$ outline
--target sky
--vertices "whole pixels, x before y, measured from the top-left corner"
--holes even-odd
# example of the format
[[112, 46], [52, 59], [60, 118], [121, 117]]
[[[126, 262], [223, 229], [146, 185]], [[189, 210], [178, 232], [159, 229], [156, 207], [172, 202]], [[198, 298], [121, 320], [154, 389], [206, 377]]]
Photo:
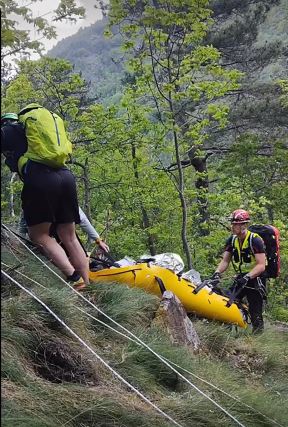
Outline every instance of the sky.
[[[56, 22], [52, 23], [56, 28], [57, 35], [57, 39], [47, 40], [43, 39], [40, 41], [44, 44], [46, 52], [54, 46], [62, 39], [76, 33], [81, 27], [85, 27], [90, 25], [101, 19], [102, 17], [101, 11], [93, 7], [97, 1], [93, 0], [76, 0], [77, 6], [84, 6], [86, 10], [86, 17], [83, 19], [77, 19], [77, 23], [65, 22]], [[37, 1], [34, 3], [29, 4], [29, 1], [30, 0], [20, 0], [18, 4], [27, 5], [28, 3], [34, 17], [41, 16], [51, 22], [53, 14], [52, 11], [56, 9], [59, 3], [59, 0], [49, 0]], [[25, 28], [30, 30], [32, 39], [39, 39], [39, 35], [34, 28], [29, 27]], [[30, 59], [37, 59], [37, 55], [33, 55]], [[22, 22], [18, 24], [20, 24], [23, 29], [23, 26]]]

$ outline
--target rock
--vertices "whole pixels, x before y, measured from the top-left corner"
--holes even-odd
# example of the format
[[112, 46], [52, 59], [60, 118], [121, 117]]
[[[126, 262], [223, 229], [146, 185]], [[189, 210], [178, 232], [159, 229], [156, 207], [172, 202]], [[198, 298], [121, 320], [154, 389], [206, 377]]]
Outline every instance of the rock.
[[197, 333], [191, 321], [188, 317], [186, 311], [177, 296], [176, 296], [170, 291], [164, 291], [161, 302], [154, 319], [153, 323], [164, 328], [167, 332], [172, 343], [182, 345], [187, 345], [193, 352], [197, 352], [200, 348], [201, 343]]

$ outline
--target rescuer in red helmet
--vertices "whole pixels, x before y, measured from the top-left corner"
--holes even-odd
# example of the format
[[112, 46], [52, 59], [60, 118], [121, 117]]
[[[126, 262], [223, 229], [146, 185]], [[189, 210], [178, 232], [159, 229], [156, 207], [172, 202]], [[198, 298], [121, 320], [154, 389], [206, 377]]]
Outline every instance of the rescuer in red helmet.
[[241, 300], [246, 296], [248, 301], [249, 311], [254, 334], [263, 331], [264, 326], [263, 317], [263, 299], [266, 299], [265, 275], [266, 259], [264, 242], [258, 234], [251, 232], [248, 228], [250, 217], [248, 211], [241, 209], [236, 209], [229, 218], [231, 225], [232, 234], [226, 242], [223, 257], [211, 279], [217, 286], [220, 281], [221, 274], [226, 271], [231, 261], [237, 275], [234, 283], [229, 292], [231, 302], [235, 299]]

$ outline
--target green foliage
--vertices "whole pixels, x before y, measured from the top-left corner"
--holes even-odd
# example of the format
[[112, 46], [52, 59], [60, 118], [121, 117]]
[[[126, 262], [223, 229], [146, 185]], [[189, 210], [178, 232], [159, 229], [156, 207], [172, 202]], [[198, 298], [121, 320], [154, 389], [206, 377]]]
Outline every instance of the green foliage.
[[282, 103], [283, 107], [286, 108], [288, 107], [288, 80], [280, 80], [276, 83], [278, 83], [282, 90], [283, 94], [280, 98]]
[[[41, 17], [34, 17], [32, 11], [29, 7], [29, 4], [22, 6], [19, 1], [15, 1], [1, 0], [1, 13], [2, 17], [1, 22], [1, 45], [3, 49], [2, 54], [3, 58], [7, 57], [19, 52], [22, 53], [29, 51], [35, 51], [40, 52], [43, 48], [42, 43], [38, 40], [31, 40], [29, 32], [25, 29], [19, 28], [18, 24], [21, 19], [26, 23], [33, 25], [38, 33], [49, 39], [56, 37], [55, 27], [48, 20]], [[76, 7], [75, 0], [59, 0], [57, 9], [53, 12], [55, 13], [52, 22], [65, 20], [76, 21], [76, 17], [83, 16], [85, 12], [84, 7]]]
[[[159, 125], [163, 131], [162, 155], [169, 154], [170, 160], [175, 166], [175, 172], [171, 175], [180, 204], [181, 224], [181, 240], [188, 267], [191, 268], [191, 256], [187, 232], [187, 217], [190, 212], [187, 207], [186, 182], [182, 167], [181, 159], [187, 155], [187, 151], [193, 149], [196, 156], [200, 157], [204, 142], [207, 140], [209, 128], [213, 126], [223, 128], [227, 121], [228, 107], [217, 102], [217, 98], [222, 97], [229, 91], [237, 89], [242, 74], [235, 70], [227, 70], [220, 65], [220, 52], [212, 45], [204, 45], [204, 39], [211, 24], [211, 11], [208, 7], [208, 2], [174, 2], [169, 6], [163, 2], [151, 5], [147, 2], [138, 3], [124, 0], [120, 2], [110, 2], [110, 25], [117, 24], [124, 35], [122, 48], [129, 53], [128, 66], [135, 79], [131, 84], [131, 93], [138, 104], [146, 103], [151, 106], [154, 116], [158, 116]], [[195, 186], [200, 189], [196, 199], [201, 216], [206, 196], [202, 189], [203, 185]], [[200, 182], [201, 176], [196, 174], [196, 181]], [[204, 181], [206, 176], [201, 170]], [[164, 167], [159, 161], [158, 167]], [[190, 113], [197, 110], [196, 115]]]
[[79, 73], [75, 73], [73, 67], [68, 61], [59, 59], [53, 59], [45, 57], [37, 61], [24, 61], [19, 63], [19, 74], [6, 85], [3, 92], [2, 107], [2, 111], [15, 111], [17, 112], [27, 104], [33, 102], [39, 103], [56, 112], [65, 119], [70, 121], [75, 120], [79, 112], [79, 108], [84, 106], [87, 100], [88, 85]]
[[[287, 271], [286, 268], [282, 274], [283, 279], [278, 279], [270, 285], [269, 293], [268, 298], [269, 296], [268, 303], [268, 314], [273, 320], [277, 320], [285, 322], [288, 322], [288, 293], [287, 284], [285, 278], [287, 278]], [[282, 262], [285, 268], [287, 265], [286, 257], [284, 255]]]

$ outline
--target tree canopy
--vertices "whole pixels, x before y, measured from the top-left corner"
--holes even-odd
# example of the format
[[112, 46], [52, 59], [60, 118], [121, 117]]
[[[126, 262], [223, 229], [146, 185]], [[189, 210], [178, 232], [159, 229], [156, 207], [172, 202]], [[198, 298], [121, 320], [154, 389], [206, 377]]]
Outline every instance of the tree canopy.
[[[85, 64], [82, 72], [65, 59], [43, 58], [37, 61], [21, 61], [17, 73], [2, 88], [2, 111], [17, 111], [28, 102], [36, 101], [60, 114], [65, 120], [74, 147], [72, 168], [77, 178], [80, 202], [89, 217], [108, 240], [116, 256], [130, 255], [136, 257], [143, 253], [176, 252], [185, 258], [187, 268], [192, 265], [205, 275], [213, 270], [227, 233], [227, 215], [238, 206], [250, 210], [254, 222], [273, 223], [281, 229], [285, 259], [287, 204], [283, 203], [287, 196], [287, 113], [287, 80], [278, 76], [261, 86], [250, 66], [245, 68], [245, 48], [234, 64], [229, 64], [233, 52], [226, 50], [227, 44], [224, 21], [232, 24], [233, 10], [248, 14], [252, 2], [235, 2], [233, 8], [224, 9], [224, 2], [214, 2], [212, 9], [208, 2], [185, 3], [176, 1], [172, 4], [164, 2], [134, 2], [129, 0], [110, 4], [112, 35], [97, 51], [98, 60], [104, 54], [110, 39], [113, 49], [122, 39], [122, 54], [117, 52], [117, 60], [122, 56], [126, 61], [126, 74], [121, 74], [122, 88], [118, 94], [118, 102], [100, 102], [84, 76]], [[10, 193], [14, 191], [14, 222], [20, 212], [18, 196], [22, 183], [12, 181], [5, 168], [2, 174], [4, 218], [11, 217]], [[269, 11], [268, 7], [257, 14], [257, 28], [262, 25]], [[108, 71], [110, 83], [118, 78], [116, 68]], [[258, 37], [255, 29], [253, 37], [241, 35], [241, 44]], [[281, 48], [271, 56], [270, 61], [284, 57]], [[98, 68], [90, 67], [90, 77], [98, 76]], [[87, 33], [83, 30], [78, 34], [83, 44]], [[63, 44], [71, 49], [71, 39]], [[233, 45], [235, 50], [240, 39], [235, 39]], [[213, 38], [215, 26], [219, 27]]]

